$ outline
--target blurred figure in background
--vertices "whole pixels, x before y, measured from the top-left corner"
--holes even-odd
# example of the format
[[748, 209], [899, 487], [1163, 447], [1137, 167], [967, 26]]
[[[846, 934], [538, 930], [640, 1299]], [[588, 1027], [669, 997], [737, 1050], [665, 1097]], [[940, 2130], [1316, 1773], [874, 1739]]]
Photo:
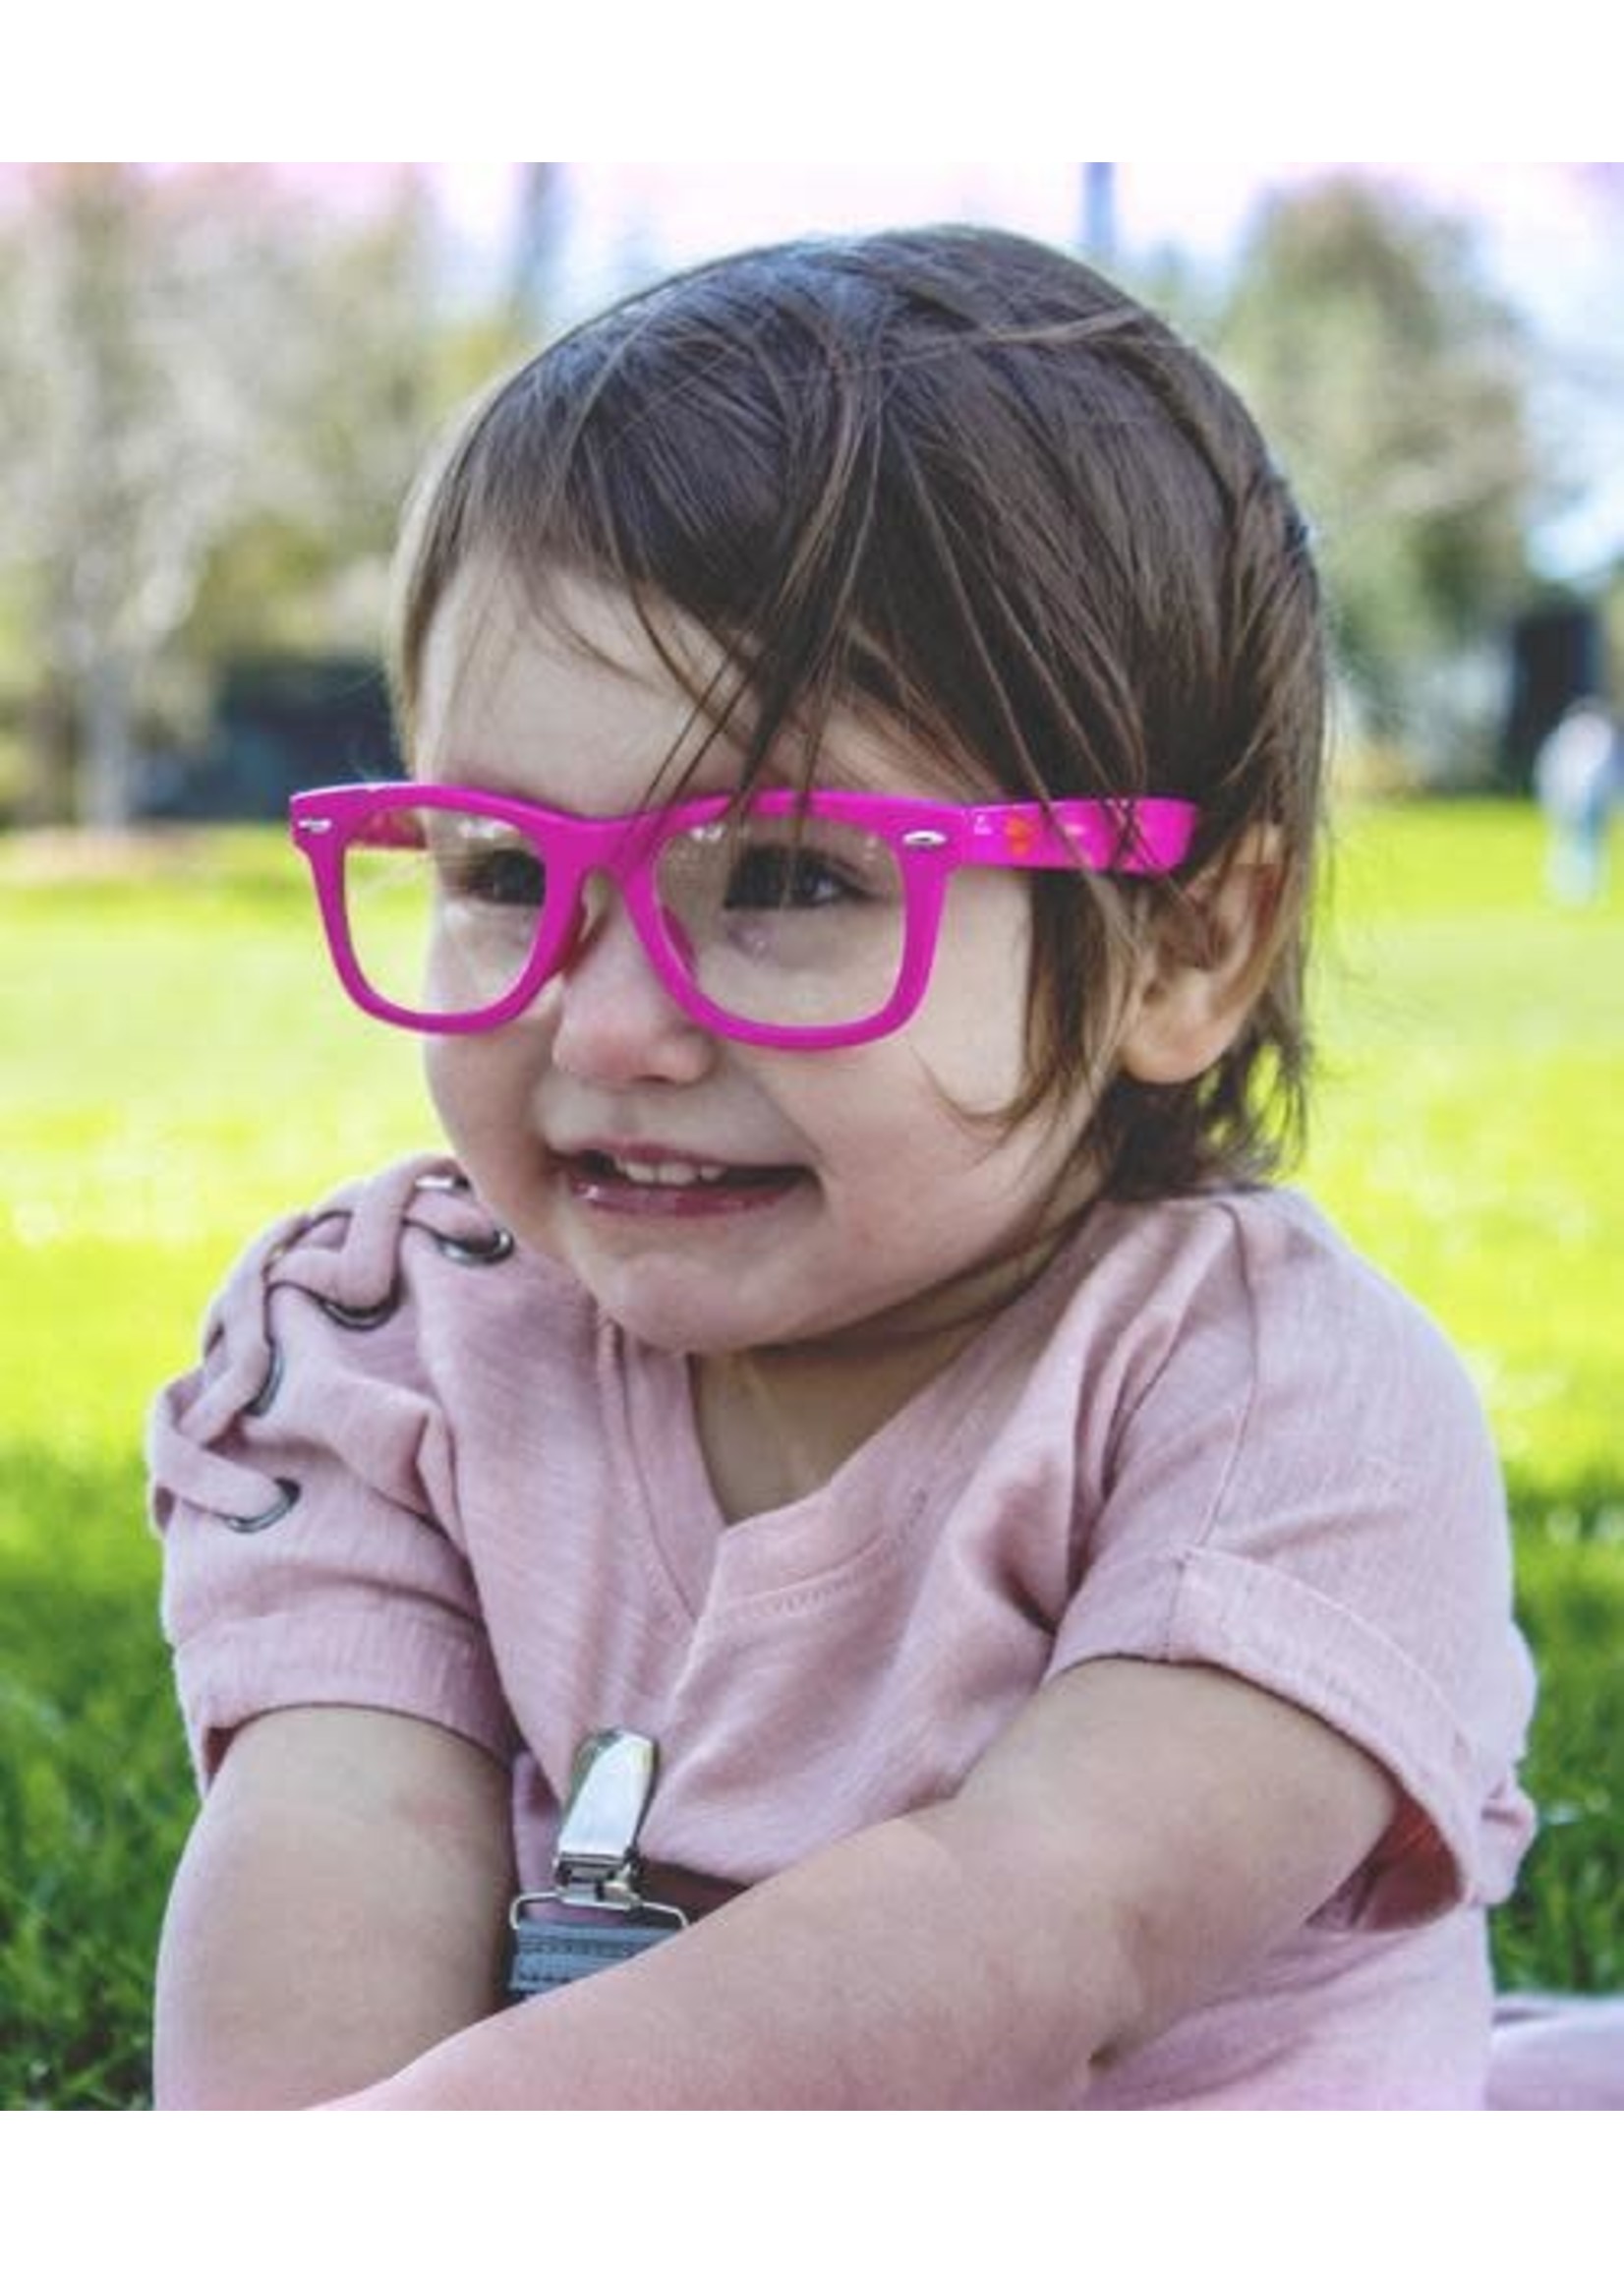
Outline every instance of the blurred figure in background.
[[1535, 788], [1550, 828], [1548, 881], [1554, 897], [1579, 904], [1597, 898], [1605, 877], [1606, 842], [1613, 805], [1624, 795], [1624, 748], [1616, 722], [1605, 704], [1589, 696], [1572, 703], [1537, 754], [1534, 772]]

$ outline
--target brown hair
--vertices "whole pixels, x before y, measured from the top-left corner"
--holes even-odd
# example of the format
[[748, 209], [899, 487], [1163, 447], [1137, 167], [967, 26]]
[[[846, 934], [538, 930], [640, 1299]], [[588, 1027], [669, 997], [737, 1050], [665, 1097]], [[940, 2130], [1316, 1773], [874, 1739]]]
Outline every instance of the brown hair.
[[[1181, 793], [1202, 807], [1191, 870], [1218, 869], [1258, 823], [1278, 832], [1283, 871], [1259, 952], [1260, 988], [1241, 1034], [1198, 1081], [1154, 1088], [1119, 1075], [1099, 1100], [1092, 1133], [1108, 1187], [1120, 1195], [1165, 1194], [1274, 1169], [1301, 1129], [1307, 1060], [1302, 979], [1322, 774], [1324, 666], [1319, 595], [1303, 523], [1248, 413], [1217, 374], [1151, 313], [1073, 258], [1002, 231], [941, 228], [794, 244], [729, 257], [652, 286], [554, 342], [480, 403], [420, 490], [403, 538], [393, 674], [408, 749], [425, 640], [452, 575], [476, 553], [519, 573], [539, 602], [559, 570], [623, 589], [674, 671], [659, 621], [672, 608], [704, 627], [728, 661], [724, 678], [689, 690], [714, 721], [745, 726], [746, 785], [792, 727], [810, 752], [837, 706], [873, 706], [940, 759], [946, 780], [1017, 798]], [[1035, 880], [1028, 1086], [1016, 1114], [1073, 1091], [1105, 1060], [1128, 949], [1189, 910], [1177, 884], [1049, 875]]]

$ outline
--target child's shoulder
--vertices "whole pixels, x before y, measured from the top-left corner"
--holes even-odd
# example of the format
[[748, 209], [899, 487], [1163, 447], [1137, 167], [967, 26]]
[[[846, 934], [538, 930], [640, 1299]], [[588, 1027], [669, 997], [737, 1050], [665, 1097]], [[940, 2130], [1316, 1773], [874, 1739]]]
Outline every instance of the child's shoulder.
[[449, 1260], [493, 1262], [505, 1260], [514, 1249], [511, 1237], [484, 1204], [455, 1161], [443, 1155], [420, 1152], [343, 1184], [313, 1204], [287, 1214], [269, 1226], [240, 1261], [239, 1271], [253, 1270], [275, 1283], [303, 1286], [334, 1312], [371, 1313], [386, 1310], [404, 1294], [403, 1274], [425, 1241], [433, 1252]]
[[562, 1326], [579, 1307], [573, 1282], [554, 1266], [520, 1249], [451, 1157], [422, 1152], [341, 1185], [318, 1201], [277, 1218], [238, 1256], [211, 1305], [204, 1328], [205, 1351], [249, 1367], [275, 1360], [288, 1331], [329, 1340], [363, 1370], [418, 1370], [433, 1364], [433, 1348], [500, 1344], [511, 1335], [514, 1306], [542, 1306]]
[[437, 1262], [472, 1267], [504, 1263], [519, 1254], [511, 1235], [485, 1203], [457, 1162], [448, 1156], [427, 1152], [406, 1156], [335, 1188], [319, 1200], [276, 1217], [236, 1259], [226, 1289], [247, 1282], [303, 1288], [340, 1324], [383, 1316], [403, 1303], [421, 1266]]
[[1198, 1278], [1229, 1277], [1268, 1291], [1312, 1281], [1323, 1287], [1346, 1286], [1351, 1296], [1414, 1312], [1413, 1301], [1385, 1271], [1358, 1248], [1315, 1199], [1299, 1188], [1281, 1185], [1227, 1185], [1163, 1198], [1104, 1204], [1097, 1247], [1137, 1271], [1160, 1274], [1172, 1264]]
[[527, 1362], [551, 1349], [575, 1377], [590, 1361], [593, 1334], [566, 1276], [520, 1250], [451, 1159], [426, 1154], [399, 1160], [273, 1221], [231, 1266], [206, 1313], [197, 1364], [160, 1389], [151, 1409], [147, 1448], [160, 1511], [177, 1496], [190, 1497], [240, 1530], [260, 1529], [295, 1504], [280, 1467], [294, 1447], [320, 1446], [370, 1474], [388, 1497], [410, 1505], [448, 1498], [412, 1482], [429, 1443], [456, 1439], [477, 1397], [505, 1384], [520, 1352]]
[[1084, 1280], [1134, 1338], [1164, 1345], [1174, 1339], [1198, 1340], [1208, 1348], [1225, 1343], [1275, 1366], [1288, 1354], [1298, 1367], [1333, 1370], [1348, 1386], [1402, 1378], [1437, 1396], [1472, 1392], [1463, 1361], [1438, 1323], [1415, 1296], [1359, 1248], [1307, 1194], [1290, 1186], [1224, 1187], [1180, 1197], [1107, 1206], [1094, 1237]]

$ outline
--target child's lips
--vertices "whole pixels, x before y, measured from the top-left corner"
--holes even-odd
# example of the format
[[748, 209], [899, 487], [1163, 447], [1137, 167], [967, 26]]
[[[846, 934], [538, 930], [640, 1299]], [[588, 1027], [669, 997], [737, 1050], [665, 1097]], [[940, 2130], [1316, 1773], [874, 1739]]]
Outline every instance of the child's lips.
[[727, 1214], [775, 1203], [805, 1180], [805, 1172], [793, 1164], [737, 1164], [647, 1145], [613, 1148], [607, 1146], [586, 1146], [557, 1156], [571, 1196], [592, 1208], [619, 1214], [669, 1217]]

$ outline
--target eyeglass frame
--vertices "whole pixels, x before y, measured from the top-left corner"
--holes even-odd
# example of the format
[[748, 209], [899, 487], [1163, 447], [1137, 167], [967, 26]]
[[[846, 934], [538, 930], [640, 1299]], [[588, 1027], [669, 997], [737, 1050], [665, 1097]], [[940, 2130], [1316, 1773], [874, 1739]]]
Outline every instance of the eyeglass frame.
[[[1200, 809], [1188, 799], [1153, 796], [970, 806], [859, 791], [768, 789], [745, 796], [708, 796], [608, 817], [579, 816], [511, 796], [449, 785], [406, 781], [315, 787], [289, 799], [290, 839], [310, 863], [329, 954], [345, 991], [361, 1010], [384, 1022], [431, 1035], [471, 1035], [494, 1029], [521, 1016], [568, 962], [582, 927], [584, 887], [590, 875], [606, 874], [618, 890], [648, 961], [670, 998], [691, 1021], [730, 1041], [798, 1052], [852, 1047], [898, 1030], [920, 1007], [933, 969], [948, 883], [958, 868], [1083, 870], [1140, 876], [1173, 872], [1188, 855]], [[655, 885], [656, 860], [670, 840], [734, 818], [742, 810], [769, 819], [795, 815], [858, 828], [890, 847], [904, 893], [902, 957], [888, 1003], [860, 1020], [788, 1027], [728, 1013], [694, 984], [671, 936]], [[476, 1012], [412, 1011], [377, 993], [361, 970], [352, 943], [343, 882], [345, 853], [373, 816], [407, 806], [449, 810], [504, 823], [526, 838], [544, 864], [548, 887], [525, 969], [495, 1003]]]

